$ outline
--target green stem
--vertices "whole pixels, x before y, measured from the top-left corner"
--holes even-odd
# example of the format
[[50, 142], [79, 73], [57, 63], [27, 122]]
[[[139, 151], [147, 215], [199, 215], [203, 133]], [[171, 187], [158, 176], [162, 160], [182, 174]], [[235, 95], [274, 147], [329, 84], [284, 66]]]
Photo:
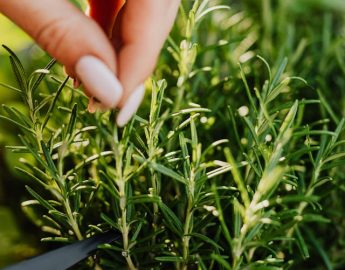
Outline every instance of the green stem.
[[65, 200], [64, 203], [68, 218], [70, 224], [78, 240], [82, 240], [83, 238], [76, 220], [73, 214], [69, 203], [68, 200]]
[[129, 253], [129, 236], [128, 238], [129, 232], [129, 228], [126, 221], [127, 213], [126, 209], [122, 209], [122, 219], [121, 217], [122, 223], [122, 232], [123, 240], [124, 256], [128, 265], [129, 269], [133, 270], [137, 269], [134, 264]]
[[[184, 81], [183, 84], [179, 87], [178, 88], [178, 92], [174, 102], [173, 112], [172, 110], [173, 114], [174, 113], [179, 111], [181, 106], [182, 100], [184, 96], [186, 88], [184, 84], [186, 83]], [[174, 127], [175, 128], [176, 128], [175, 124]]]
[[[185, 223], [184, 228], [184, 234], [182, 242], [184, 263], [182, 268], [183, 270], [187, 270], [188, 268], [189, 252], [189, 248], [190, 240], [191, 236], [190, 235], [193, 230], [193, 208], [194, 202], [193, 204], [194, 198], [193, 199], [194, 193], [194, 179], [195, 178], [191, 177], [187, 193], [188, 193], [188, 203], [187, 207]], [[191, 175], [195, 175], [192, 172]]]
[[191, 226], [191, 222], [193, 217], [193, 212], [191, 209], [191, 207], [189, 203], [188, 205], [188, 209], [185, 222], [184, 230], [183, 243], [182, 242], [183, 248], [183, 254], [184, 264], [182, 269], [185, 270], [189, 269], [188, 268], [189, 250], [189, 245], [191, 236], [189, 235], [192, 230]]
[[[151, 175], [152, 195], [155, 196], [159, 196], [159, 192], [160, 193], [157, 186], [157, 173], [155, 173], [152, 169], [151, 171]], [[153, 220], [152, 224], [153, 230], [155, 232], [157, 231], [157, 225], [159, 213], [159, 208], [157, 203], [153, 203]], [[155, 233], [154, 234], [151, 241], [152, 245], [153, 246], [154, 246], [156, 242], [156, 237]]]
[[[137, 269], [134, 264], [129, 253], [129, 227], [127, 223], [127, 211], [126, 206], [127, 208], [126, 186], [126, 182], [123, 175], [123, 163], [122, 161], [123, 153], [122, 149], [120, 145], [113, 145], [113, 149], [115, 156], [115, 162], [116, 160], [115, 168], [116, 166], [118, 180], [115, 180], [119, 190], [120, 200], [120, 207], [121, 213], [120, 226], [122, 234], [123, 242], [123, 255], [125, 258], [129, 269], [133, 270]], [[115, 141], [118, 142], [117, 131], [115, 133]]]

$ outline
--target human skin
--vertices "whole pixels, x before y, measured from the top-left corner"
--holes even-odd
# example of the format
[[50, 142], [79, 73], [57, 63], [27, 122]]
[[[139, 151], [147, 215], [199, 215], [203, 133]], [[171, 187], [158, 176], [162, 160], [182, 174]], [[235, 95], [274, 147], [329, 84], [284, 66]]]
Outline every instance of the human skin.
[[[118, 97], [111, 103], [111, 107], [121, 108], [122, 114], [122, 121], [118, 120], [118, 124], [124, 125], [136, 110], [133, 106], [139, 106], [141, 97], [136, 96], [136, 91], [151, 74], [155, 66], [157, 58], [166, 38], [171, 30], [178, 8], [180, 0], [128, 0], [120, 12], [112, 30], [112, 38], [110, 39], [106, 32], [93, 20], [80, 11], [67, 0], [0, 0], [0, 11], [25, 31], [46, 51], [64, 65], [67, 73], [73, 78], [78, 78], [83, 84], [87, 95], [92, 96], [100, 91], [109, 91], [98, 100], [108, 106], [106, 97], [113, 95], [113, 88], [119, 87], [113, 81], [119, 81], [122, 88], [118, 93]], [[98, 61], [106, 67], [114, 77], [103, 80], [99, 78], [93, 78], [90, 71], [86, 74], [91, 74], [88, 79], [82, 76], [83, 69], [78, 73], [77, 66], [85, 56], [90, 56]], [[90, 65], [87, 61], [83, 61], [84, 66]], [[101, 81], [105, 81], [103, 85], [99, 85]], [[97, 75], [102, 76], [102, 71]]]

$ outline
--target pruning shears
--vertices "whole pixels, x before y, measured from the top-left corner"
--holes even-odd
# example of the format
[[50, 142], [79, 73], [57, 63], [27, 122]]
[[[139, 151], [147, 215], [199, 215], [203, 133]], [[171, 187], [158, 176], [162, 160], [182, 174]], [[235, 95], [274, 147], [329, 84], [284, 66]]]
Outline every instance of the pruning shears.
[[69, 268], [86, 258], [92, 255], [96, 251], [98, 246], [102, 244], [110, 243], [116, 240], [120, 237], [118, 233], [114, 231], [108, 231], [108, 232], [94, 236], [90, 238], [83, 240], [77, 242], [46, 253], [33, 258], [5, 268], [1, 270], [48, 270], [64, 270]]

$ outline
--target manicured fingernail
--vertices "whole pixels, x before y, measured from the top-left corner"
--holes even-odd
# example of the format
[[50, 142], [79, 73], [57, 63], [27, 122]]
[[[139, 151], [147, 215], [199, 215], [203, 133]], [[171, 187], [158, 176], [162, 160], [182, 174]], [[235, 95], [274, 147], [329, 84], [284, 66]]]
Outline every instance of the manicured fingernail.
[[75, 89], [79, 88], [80, 84], [80, 81], [78, 79], [74, 78], [73, 81], [73, 88]]
[[143, 84], [139, 86], [138, 86], [128, 98], [118, 115], [116, 121], [118, 126], [122, 127], [123, 126], [129, 121], [136, 112], [140, 105], [144, 96], [145, 92], [145, 88]]
[[105, 107], [110, 108], [115, 108], [122, 97], [123, 89], [122, 85], [113, 73], [102, 61], [97, 58], [93, 56], [84, 56], [77, 62], [76, 67], [76, 72], [79, 78], [90, 94], [99, 100]]

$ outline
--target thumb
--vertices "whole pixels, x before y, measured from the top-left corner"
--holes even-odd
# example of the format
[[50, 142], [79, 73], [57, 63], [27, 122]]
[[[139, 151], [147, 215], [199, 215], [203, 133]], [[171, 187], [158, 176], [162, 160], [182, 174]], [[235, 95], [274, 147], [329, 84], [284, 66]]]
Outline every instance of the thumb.
[[72, 77], [78, 77], [85, 87], [89, 95], [96, 97], [105, 107], [115, 107], [122, 96], [122, 87], [114, 75], [116, 72], [116, 62], [115, 53], [112, 45], [106, 35], [98, 25], [66, 0], [11, 0], [11, 1], [0, 1], [0, 11], [2, 12], [36, 40], [38, 44], [52, 56], [65, 66], [68, 74]]

